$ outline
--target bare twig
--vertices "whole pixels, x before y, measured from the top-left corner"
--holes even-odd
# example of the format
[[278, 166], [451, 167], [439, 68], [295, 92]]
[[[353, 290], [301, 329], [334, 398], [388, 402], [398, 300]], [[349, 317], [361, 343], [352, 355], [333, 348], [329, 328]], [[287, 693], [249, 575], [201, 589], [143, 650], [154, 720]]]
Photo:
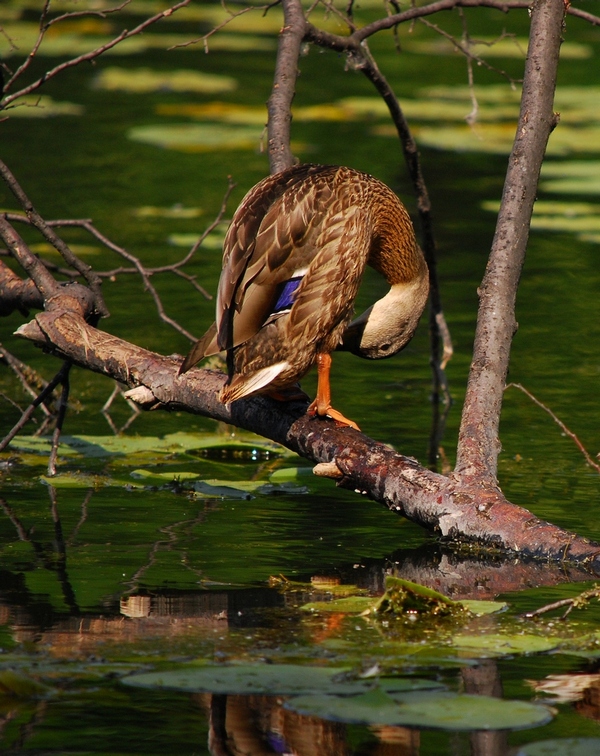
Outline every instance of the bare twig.
[[[163, 11], [162, 11], [147, 19], [130, 31], [124, 30], [112, 40], [87, 53], [81, 55], [64, 62], [47, 71], [36, 80], [13, 94], [6, 97], [1, 105], [5, 108], [20, 97], [35, 91], [48, 81], [64, 71], [80, 64], [97, 58], [125, 40], [142, 33], [149, 27], [164, 18], [168, 17], [181, 8], [190, 4], [191, 0], [183, 0]], [[11, 87], [26, 68], [24, 63], [6, 83], [5, 92]], [[42, 28], [33, 50], [29, 57], [35, 56], [46, 30]]]
[[[461, 12], [461, 17], [463, 20], [463, 36], [461, 41], [435, 24], [428, 21], [424, 18], [419, 19], [420, 22], [446, 39], [466, 58], [469, 86], [472, 102], [474, 98], [473, 79], [473, 62], [482, 67], [497, 74], [507, 80], [513, 86], [517, 82], [504, 70], [492, 65], [482, 57], [472, 52], [472, 45], [477, 43], [471, 38], [468, 32], [464, 18]], [[470, 123], [476, 119], [466, 117], [467, 122]], [[477, 111], [476, 103], [474, 103], [474, 110]], [[486, 43], [491, 47], [494, 43]]]
[[[206, 34], [201, 37], [193, 39], [183, 43], [180, 43], [169, 48], [170, 50], [187, 47], [202, 42], [205, 53], [209, 54], [209, 47], [208, 43], [209, 39], [231, 23], [235, 19], [249, 12], [262, 10], [264, 16], [271, 8], [280, 4], [281, 0], [273, 0], [275, 1], [261, 6], [248, 6], [234, 12], [226, 9], [229, 15], [225, 20], [218, 24]], [[226, 8], [224, 2], [222, 7]]]
[[525, 387], [518, 383], [512, 382], [506, 385], [506, 389], [513, 387], [518, 389], [531, 399], [534, 403], [546, 412], [560, 428], [565, 435], [571, 438], [584, 457], [588, 465], [600, 473], [600, 464], [596, 463], [593, 459], [576, 434], [567, 427], [555, 414], [550, 408], [538, 399], [529, 391]]
[[96, 309], [99, 315], [105, 317], [109, 315], [100, 290], [101, 280], [90, 266], [80, 260], [69, 248], [62, 239], [55, 234], [51, 227], [47, 224], [36, 210], [8, 167], [0, 159], [0, 174], [11, 191], [27, 215], [31, 223], [43, 236], [53, 246], [57, 249], [67, 264], [74, 268], [85, 279], [94, 295]]
[[566, 611], [560, 619], [564, 620], [574, 608], [583, 608], [589, 603], [590, 599], [596, 598], [600, 598], [600, 588], [596, 586], [583, 592], [573, 598], [560, 600], [546, 605], [535, 610], [521, 615], [527, 619], [531, 619], [548, 612], [567, 607]]
[[0, 442], [0, 451], [2, 451], [8, 446], [10, 442], [25, 425], [35, 410], [52, 392], [58, 385], [63, 383], [67, 363], [64, 363], [58, 372], [38, 395], [24, 412], [19, 420], [11, 430]]
[[[43, 292], [45, 299], [48, 288], [58, 286], [52, 276], [45, 271], [54, 270], [71, 279], [77, 278], [83, 271], [96, 288], [103, 279], [108, 278], [112, 280], [119, 274], [139, 274], [154, 300], [160, 319], [194, 342], [196, 337], [167, 315], [160, 296], [149, 279], [156, 274], [172, 273], [186, 281], [207, 299], [213, 298], [196, 280], [194, 276], [180, 269], [190, 262], [209, 234], [223, 222], [229, 198], [235, 184], [229, 176], [226, 190], [217, 214], [188, 252], [179, 260], [168, 265], [152, 267], [146, 267], [139, 258], [113, 242], [98, 230], [89, 219], [70, 219], [45, 221], [35, 212], [25, 215], [14, 213], [6, 213], [0, 217], [0, 224], [2, 219], [33, 225], [44, 234], [60, 252], [60, 246], [66, 247], [63, 241], [51, 229], [58, 227], [81, 228], [109, 249], [132, 264], [131, 267], [121, 267], [105, 271], [94, 271], [82, 262], [68, 249], [69, 256], [66, 261], [76, 267], [75, 271], [65, 268], [61, 268], [31, 255], [28, 248], [7, 222], [5, 228], [0, 225], [0, 233], [10, 250], [22, 248], [21, 256], [23, 260], [28, 260], [32, 270], [42, 268], [47, 285]], [[32, 206], [13, 176], [0, 161], [0, 175], [7, 175], [14, 188], [14, 193], [26, 209]], [[12, 240], [12, 246], [8, 243]]]
[[[0, 344], [0, 359], [4, 361], [13, 372], [20, 382], [25, 392], [35, 399], [38, 395], [39, 391], [35, 390], [32, 385], [32, 381], [37, 386], [43, 388], [47, 387], [47, 382], [35, 371], [30, 367], [19, 360]], [[53, 415], [44, 401], [39, 406], [47, 417]]]

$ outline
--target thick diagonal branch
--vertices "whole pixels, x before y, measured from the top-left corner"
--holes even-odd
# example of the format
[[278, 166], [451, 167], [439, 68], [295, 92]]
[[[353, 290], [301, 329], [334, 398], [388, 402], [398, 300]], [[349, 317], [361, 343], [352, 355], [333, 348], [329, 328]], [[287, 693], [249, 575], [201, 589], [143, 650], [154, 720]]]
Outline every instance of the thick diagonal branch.
[[21, 327], [17, 333], [56, 355], [128, 385], [138, 387], [133, 399], [149, 407], [186, 411], [214, 418], [269, 437], [317, 463], [326, 463], [340, 485], [367, 495], [395, 512], [448, 539], [474, 543], [484, 548], [568, 562], [587, 562], [595, 572], [600, 573], [600, 546], [535, 517], [532, 513], [507, 501], [497, 488], [468, 482], [454, 475], [447, 477], [429, 471], [415, 460], [404, 456], [352, 429], [336, 427], [334, 421], [308, 417], [305, 403], [297, 402], [284, 404], [265, 397], [257, 397], [224, 405], [219, 402], [218, 394], [226, 379], [225, 374], [195, 369], [180, 377], [178, 373], [181, 358], [160, 356], [93, 328], [74, 312], [56, 310], [40, 314], [31, 322]]
[[564, 12], [564, 0], [535, 0], [532, 10], [529, 47], [525, 69], [521, 107], [516, 136], [509, 159], [502, 200], [492, 247], [485, 274], [479, 292], [480, 300], [474, 349], [460, 430], [456, 472], [467, 479], [476, 476], [492, 485], [496, 482], [497, 460], [500, 449], [498, 434], [500, 414], [512, 339], [517, 327], [515, 316], [516, 292], [525, 255], [539, 175], [549, 135], [557, 123], [553, 105]]

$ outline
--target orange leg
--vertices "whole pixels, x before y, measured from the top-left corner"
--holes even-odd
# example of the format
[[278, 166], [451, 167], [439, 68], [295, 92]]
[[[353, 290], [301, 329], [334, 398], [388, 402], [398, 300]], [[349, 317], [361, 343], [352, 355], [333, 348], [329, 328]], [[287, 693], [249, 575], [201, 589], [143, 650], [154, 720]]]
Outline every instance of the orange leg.
[[329, 353], [318, 353], [316, 358], [318, 379], [317, 394], [315, 399], [308, 408], [309, 415], [327, 416], [333, 419], [340, 424], [349, 426], [357, 430], [361, 430], [356, 423], [348, 419], [331, 406], [330, 373], [332, 359]]

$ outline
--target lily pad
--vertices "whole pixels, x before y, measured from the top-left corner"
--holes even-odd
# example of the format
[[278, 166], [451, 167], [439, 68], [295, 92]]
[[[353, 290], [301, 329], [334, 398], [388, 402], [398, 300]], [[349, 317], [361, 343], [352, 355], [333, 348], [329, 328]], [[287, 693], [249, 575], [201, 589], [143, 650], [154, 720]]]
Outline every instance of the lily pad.
[[231, 92], [237, 88], [237, 81], [232, 77], [189, 70], [160, 71], [148, 68], [130, 69], [113, 66], [105, 69], [99, 73], [94, 82], [96, 88], [112, 91], [122, 91], [134, 93], [143, 93], [159, 91], [176, 92], [195, 92], [204, 93]]
[[501, 612], [505, 611], [509, 606], [504, 602], [476, 600], [461, 600], [459, 603], [474, 615], [479, 616]]
[[359, 614], [371, 609], [375, 603], [373, 597], [352, 596], [328, 601], [309, 602], [300, 608], [304, 611], [310, 612], [333, 613], [338, 613]]
[[559, 643], [558, 639], [529, 634], [517, 635], [484, 634], [480, 635], [455, 635], [452, 640], [454, 646], [462, 650], [476, 652], [478, 655], [496, 657], [515, 654], [525, 654], [547, 652], [557, 647]]
[[51, 689], [26, 674], [9, 669], [2, 669], [0, 672], [0, 696], [12, 697], [26, 699], [37, 697], [47, 694]]
[[244, 665], [199, 666], [161, 672], [145, 673], [124, 678], [123, 683], [134, 686], [153, 689], [160, 688], [191, 692], [208, 692], [226, 694], [250, 694], [293, 695], [318, 692], [349, 694], [367, 690], [372, 686], [372, 682], [346, 679], [350, 670], [346, 668], [326, 668], [276, 664], [260, 665]]
[[[98, 457], [123, 456], [140, 452], [171, 453], [193, 452], [199, 450], [242, 449], [258, 456], [260, 452], [279, 454], [289, 454], [286, 449], [272, 442], [256, 437], [256, 441], [251, 435], [238, 434], [235, 439], [216, 434], [197, 434], [181, 432], [166, 435], [162, 438], [149, 436], [106, 436], [68, 435], [62, 436], [59, 451], [60, 456], [79, 454], [86, 457]], [[16, 436], [11, 442], [11, 449], [47, 455], [51, 448], [51, 441], [48, 437]]]
[[518, 729], [539, 726], [551, 721], [552, 715], [550, 709], [544, 706], [522, 701], [504, 700], [485, 696], [461, 695], [448, 692], [433, 691], [389, 694], [379, 688], [360, 695], [344, 697], [329, 695], [306, 695], [293, 698], [284, 704], [287, 708], [306, 716], [314, 716], [341, 722], [368, 725], [406, 726], [460, 731]]
[[132, 128], [126, 133], [129, 139], [149, 144], [166, 149], [172, 149], [187, 152], [198, 152], [218, 150], [257, 150], [264, 130], [263, 126], [230, 126], [223, 124], [174, 124], [172, 125], [157, 125], [141, 126]]
[[3, 111], [3, 114], [11, 117], [24, 118], [45, 118], [59, 116], [81, 116], [84, 112], [84, 107], [78, 104], [64, 101], [58, 101], [47, 95], [28, 95], [19, 98], [11, 103], [10, 107]]
[[515, 756], [596, 756], [600, 751], [600, 738], [558, 738], [560, 739], [544, 740], [522, 746], [515, 754]]

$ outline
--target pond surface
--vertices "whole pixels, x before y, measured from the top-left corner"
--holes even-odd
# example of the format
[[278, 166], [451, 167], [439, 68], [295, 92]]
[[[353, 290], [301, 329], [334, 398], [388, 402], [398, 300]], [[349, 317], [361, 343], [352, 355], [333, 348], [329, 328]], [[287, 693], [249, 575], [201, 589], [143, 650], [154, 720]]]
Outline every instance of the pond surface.
[[[0, 750], [7, 753], [350, 754], [500, 754], [562, 738], [558, 753], [597, 753], [599, 733], [598, 602], [560, 621], [556, 612], [533, 622], [521, 614], [591, 588], [594, 576], [549, 565], [507, 564], [490, 556], [454, 554], [422, 530], [369, 501], [314, 477], [308, 463], [269, 443], [196, 416], [155, 412], [135, 415], [120, 396], [102, 413], [114, 386], [107, 380], [76, 369], [57, 478], [46, 478], [48, 440], [33, 439], [41, 414], [0, 459]], [[44, 218], [92, 218], [98, 230], [152, 267], [177, 262], [217, 215], [231, 175], [234, 182], [227, 218], [246, 191], [269, 171], [261, 146], [280, 17], [252, 13], [212, 39], [208, 56], [199, 45], [172, 48], [217, 24], [221, 8], [199, 2], [124, 49], [48, 81], [40, 107], [15, 108], [0, 126], [1, 155]], [[508, 378], [528, 389], [572, 430], [593, 457], [598, 451], [600, 184], [600, 39], [596, 29], [568, 19], [557, 99], [562, 121], [551, 140], [518, 300], [518, 329]], [[440, 467], [452, 466], [473, 336], [480, 280], [491, 241], [519, 99], [499, 71], [475, 66], [480, 119], [472, 131], [463, 121], [471, 109], [465, 61], [433, 31], [418, 25], [400, 31], [401, 55], [388, 34], [372, 40], [371, 50], [404, 103], [417, 137], [434, 209], [443, 303], [456, 350], [447, 371], [454, 400], [440, 452]], [[293, 148], [302, 161], [345, 164], [372, 173], [394, 188], [413, 213], [415, 205], [397, 143], [367, 81], [336, 55], [312, 50], [303, 58], [294, 109]], [[600, 478], [550, 416], [515, 387], [507, 390], [502, 420], [500, 482], [509, 499], [561, 526], [597, 540]], [[416, 337], [398, 358], [372, 365], [344, 354], [334, 359], [333, 388], [336, 405], [370, 435], [426, 463], [431, 419], [427, 328], [423, 322]], [[160, 353], [186, 353], [190, 341], [161, 321], [139, 278], [118, 273], [102, 286], [112, 315], [100, 327]], [[438, 590], [454, 599], [494, 600], [507, 605], [442, 618], [422, 607], [395, 620], [319, 603], [358, 594], [363, 600], [380, 596], [391, 574]], [[228, 688], [177, 688], [168, 673], [217, 663], [306, 666], [306, 686], [248, 689], [242, 677]], [[72, 20], [43, 44], [31, 77], [138, 21], [151, 4], [138, 2], [121, 24], [114, 17]], [[495, 68], [519, 78], [527, 18], [485, 11], [467, 13], [471, 35], [486, 40], [513, 33], [486, 54]], [[215, 305], [177, 276], [152, 277], [168, 314], [198, 337], [210, 323]], [[313, 668], [329, 669], [344, 682], [368, 681], [361, 714], [332, 713], [331, 688], [314, 704]], [[3, 3], [0, 20], [8, 37], [28, 51], [39, 2]], [[11, 335], [24, 319], [16, 313], [1, 322], [2, 346], [50, 379], [60, 365]], [[186, 269], [210, 293], [217, 289], [223, 228], [218, 228]], [[30, 400], [7, 367], [0, 374], [2, 437]], [[86, 261], [99, 270], [115, 270], [123, 261], [78, 229], [62, 235]], [[385, 687], [386, 678], [425, 686], [399, 706], [417, 711], [409, 721], [383, 715], [400, 694]], [[532, 708], [493, 718], [483, 707], [489, 696]], [[357, 308], [375, 300], [386, 284], [368, 273]], [[152, 670], [165, 675], [162, 686], [136, 687], [121, 680]], [[13, 70], [23, 59], [0, 36], [0, 55]], [[39, 237], [20, 228], [36, 252], [58, 262]], [[451, 13], [438, 23], [460, 35], [460, 17]], [[8, 191], [0, 186], [0, 207], [17, 209]], [[302, 387], [314, 392], [314, 377], [308, 376]], [[461, 695], [480, 695], [479, 706]]]

